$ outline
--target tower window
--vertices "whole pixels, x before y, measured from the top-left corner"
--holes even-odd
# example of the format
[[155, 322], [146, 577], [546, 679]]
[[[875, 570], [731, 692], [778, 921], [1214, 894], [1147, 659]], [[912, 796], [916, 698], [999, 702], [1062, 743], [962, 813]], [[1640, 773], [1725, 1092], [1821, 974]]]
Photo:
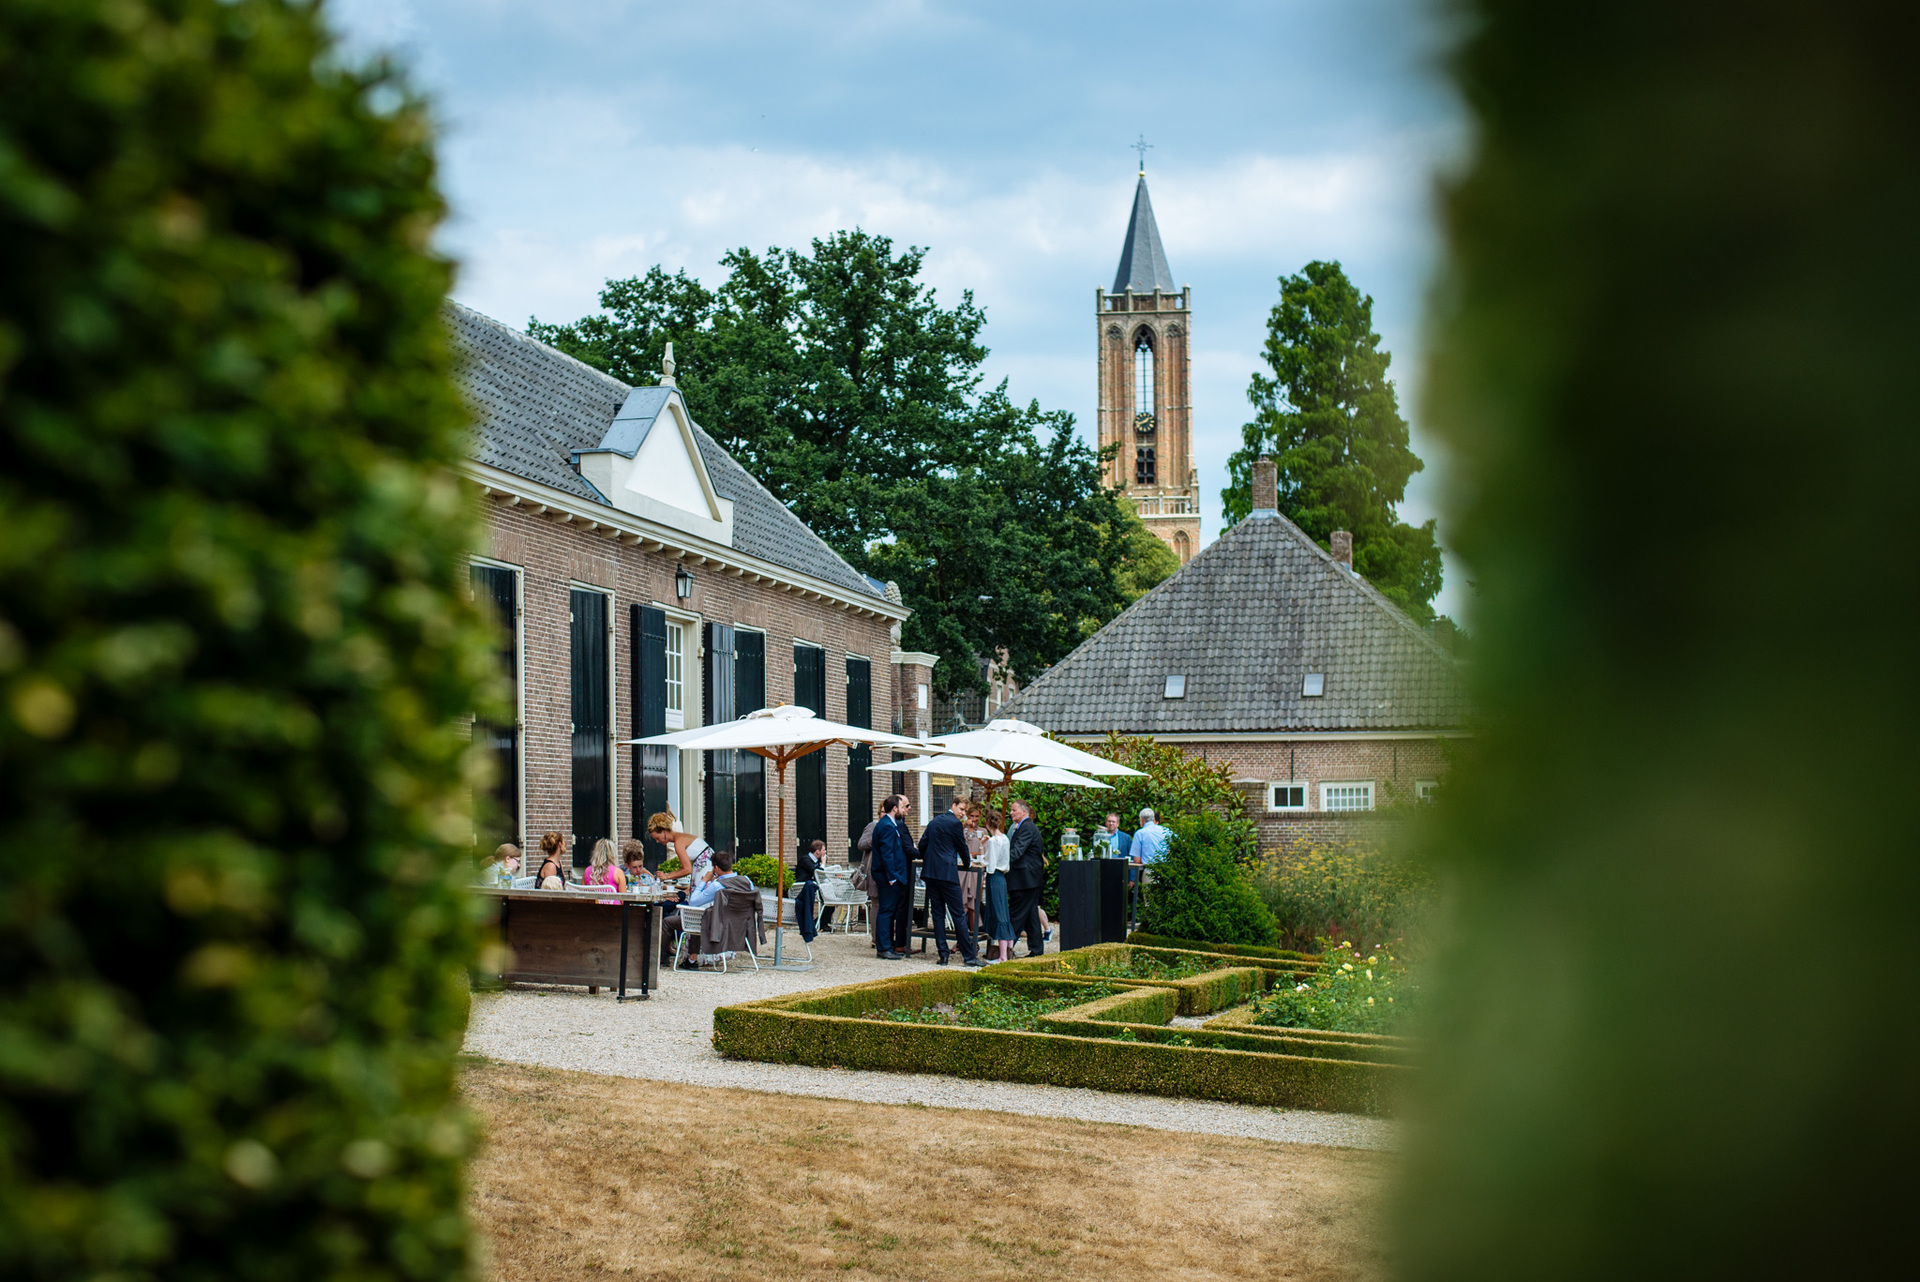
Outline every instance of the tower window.
[[1157, 484], [1155, 454], [1154, 448], [1149, 446], [1136, 447], [1136, 484], [1147, 485]]
[[1149, 430], [1155, 415], [1154, 353], [1149, 333], [1143, 329], [1137, 337], [1135, 348], [1135, 375], [1134, 408], [1136, 425], [1144, 424]]

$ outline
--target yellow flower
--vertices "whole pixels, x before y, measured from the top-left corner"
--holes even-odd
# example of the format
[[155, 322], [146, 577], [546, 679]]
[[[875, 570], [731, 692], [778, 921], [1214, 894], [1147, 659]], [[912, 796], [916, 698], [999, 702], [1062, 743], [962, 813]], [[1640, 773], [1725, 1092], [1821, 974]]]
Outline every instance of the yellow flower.
[[1370, 996], [1367, 1000], [1366, 1004], [1370, 1006], [1375, 1005], [1375, 999]]
[[1373, 971], [1370, 967], [1365, 973], [1370, 982], [1374, 978]]

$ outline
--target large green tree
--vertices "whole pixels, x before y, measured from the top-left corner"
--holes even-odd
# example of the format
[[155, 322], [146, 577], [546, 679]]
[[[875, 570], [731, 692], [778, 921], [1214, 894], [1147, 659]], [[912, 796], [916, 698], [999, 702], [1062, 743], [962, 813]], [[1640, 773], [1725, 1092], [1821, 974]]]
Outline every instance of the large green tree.
[[1243, 446], [1229, 458], [1229, 487], [1222, 492], [1223, 517], [1230, 523], [1248, 515], [1251, 464], [1270, 455], [1278, 466], [1280, 511], [1325, 547], [1336, 528], [1353, 533], [1355, 570], [1408, 613], [1425, 622], [1434, 616], [1430, 604], [1442, 585], [1442, 564], [1433, 520], [1414, 527], [1397, 518], [1409, 478], [1422, 469], [1387, 373], [1391, 360], [1372, 324], [1372, 298], [1360, 293], [1337, 262], [1314, 262], [1280, 281], [1281, 297], [1270, 313], [1264, 356], [1270, 372], [1254, 374], [1247, 394], [1256, 414], [1243, 428]]
[[941, 655], [935, 678], [942, 689], [980, 688], [979, 658], [1001, 655], [1022, 680], [1052, 664], [1125, 605], [1137, 583], [1157, 581], [1158, 561], [1129, 534], [1125, 507], [1102, 483], [1098, 458], [1074, 433], [1071, 415], [1012, 403], [1004, 386], [982, 388], [984, 314], [968, 295], [945, 308], [921, 277], [925, 251], [857, 230], [814, 241], [809, 249], [734, 250], [721, 260], [726, 276], [713, 290], [682, 272], [660, 269], [606, 284], [599, 314], [568, 324], [528, 323], [534, 335], [633, 384], [655, 381], [667, 342], [674, 343], [677, 380], [695, 417], [781, 500], [858, 569], [898, 581], [914, 614], [904, 629], [907, 645]]

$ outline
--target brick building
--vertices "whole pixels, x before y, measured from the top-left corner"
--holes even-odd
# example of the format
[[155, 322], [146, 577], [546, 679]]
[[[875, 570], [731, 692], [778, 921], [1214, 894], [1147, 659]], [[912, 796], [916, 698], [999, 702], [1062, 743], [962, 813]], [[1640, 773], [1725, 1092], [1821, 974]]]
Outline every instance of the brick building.
[[[496, 838], [535, 842], [549, 829], [574, 834], [575, 864], [584, 863], [594, 839], [642, 836], [647, 814], [665, 809], [720, 848], [747, 854], [764, 852], [775, 817], [774, 777], [757, 756], [622, 746], [621, 740], [724, 721], [762, 706], [801, 702], [834, 721], [886, 727], [895, 721], [898, 693], [931, 679], [896, 651], [899, 624], [908, 614], [895, 590], [855, 572], [692, 420], [668, 365], [658, 386], [632, 388], [488, 317], [451, 303], [448, 312], [474, 425], [466, 473], [484, 498], [487, 543], [472, 565], [476, 593], [495, 607], [513, 639], [502, 659], [516, 686], [519, 710], [515, 725], [479, 727], [501, 765]], [[872, 815], [880, 784], [866, 771], [870, 749], [828, 749], [797, 762], [787, 775], [789, 824], [841, 851]]]
[[1469, 707], [1451, 651], [1352, 571], [1350, 539], [1336, 532], [1331, 555], [1276, 510], [1274, 464], [1263, 459], [1254, 467], [1253, 512], [1014, 698], [1007, 712], [1074, 739], [1099, 737], [1111, 730], [1144, 735], [1232, 765], [1266, 848], [1283, 847], [1301, 838], [1377, 841], [1411, 805], [1431, 797], [1447, 769], [1449, 740], [1463, 737]]
[[1111, 293], [1096, 289], [1097, 436], [1100, 447], [1117, 446], [1107, 482], [1127, 494], [1143, 524], [1172, 548], [1184, 566], [1200, 548], [1198, 477], [1192, 463], [1193, 434], [1190, 365], [1192, 314], [1190, 286], [1176, 289], [1157, 226], [1142, 169]]

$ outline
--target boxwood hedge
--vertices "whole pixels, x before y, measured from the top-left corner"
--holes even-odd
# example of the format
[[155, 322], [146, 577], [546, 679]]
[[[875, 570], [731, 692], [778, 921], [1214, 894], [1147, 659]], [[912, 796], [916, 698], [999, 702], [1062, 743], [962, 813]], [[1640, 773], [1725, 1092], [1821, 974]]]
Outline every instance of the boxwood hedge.
[[442, 211], [425, 113], [389, 74], [344, 67], [309, 4], [262, 0], [0, 0], [0, 638], [0, 843], [9, 863], [0, 927], [0, 1275], [8, 1278], [422, 1278], [464, 1275], [472, 1266], [460, 1176], [470, 1134], [452, 1088], [476, 937], [459, 890], [470, 839], [463, 716], [478, 709], [492, 658], [464, 586], [473, 528], [454, 475], [463, 429], [440, 313], [450, 269], [425, 248]]
[[[1216, 955], [1188, 950], [1148, 949], [1129, 944], [1104, 944], [997, 965], [994, 975], [1032, 975], [1083, 976], [1086, 982], [1118, 982], [1169, 988], [1179, 995], [1179, 1015], [1197, 1015], [1225, 1009], [1272, 987], [1280, 977], [1307, 973], [1297, 965], [1260, 958], [1234, 958], [1235, 965]], [[1172, 967], [1191, 957], [1222, 964], [1217, 969], [1182, 979], [1127, 978], [1115, 981], [1110, 976], [1089, 974], [1090, 967], [1102, 962], [1124, 963], [1137, 956], [1151, 958]]]
[[1237, 957], [1250, 957], [1296, 961], [1311, 967], [1317, 967], [1320, 963], [1319, 955], [1265, 946], [1251, 945], [1220, 944], [1155, 934], [1144, 931], [1134, 931], [1128, 937], [1126, 943], [1142, 946], [1218, 954]]
[[[1180, 1030], [1202, 1045], [1180, 1046], [1140, 1035], [1141, 1028], [1153, 1034], [1189, 995], [1174, 983], [1107, 979], [1125, 989], [1042, 1020], [1055, 1031], [1030, 1033], [884, 1021], [861, 1017], [896, 1007], [950, 1002], [979, 985], [1005, 986], [1037, 997], [1072, 993], [1090, 982], [1066, 975], [1002, 974], [1003, 966], [985, 974], [934, 972], [722, 1007], [714, 1012], [714, 1045], [722, 1054], [737, 1058], [1047, 1084], [1325, 1111], [1380, 1113], [1389, 1110], [1408, 1069], [1376, 1045], [1355, 1038], [1356, 1056], [1342, 1059], [1330, 1042], [1286, 1037], [1248, 1036]], [[1132, 1041], [1119, 1037], [1125, 1027], [1136, 1029]]]

